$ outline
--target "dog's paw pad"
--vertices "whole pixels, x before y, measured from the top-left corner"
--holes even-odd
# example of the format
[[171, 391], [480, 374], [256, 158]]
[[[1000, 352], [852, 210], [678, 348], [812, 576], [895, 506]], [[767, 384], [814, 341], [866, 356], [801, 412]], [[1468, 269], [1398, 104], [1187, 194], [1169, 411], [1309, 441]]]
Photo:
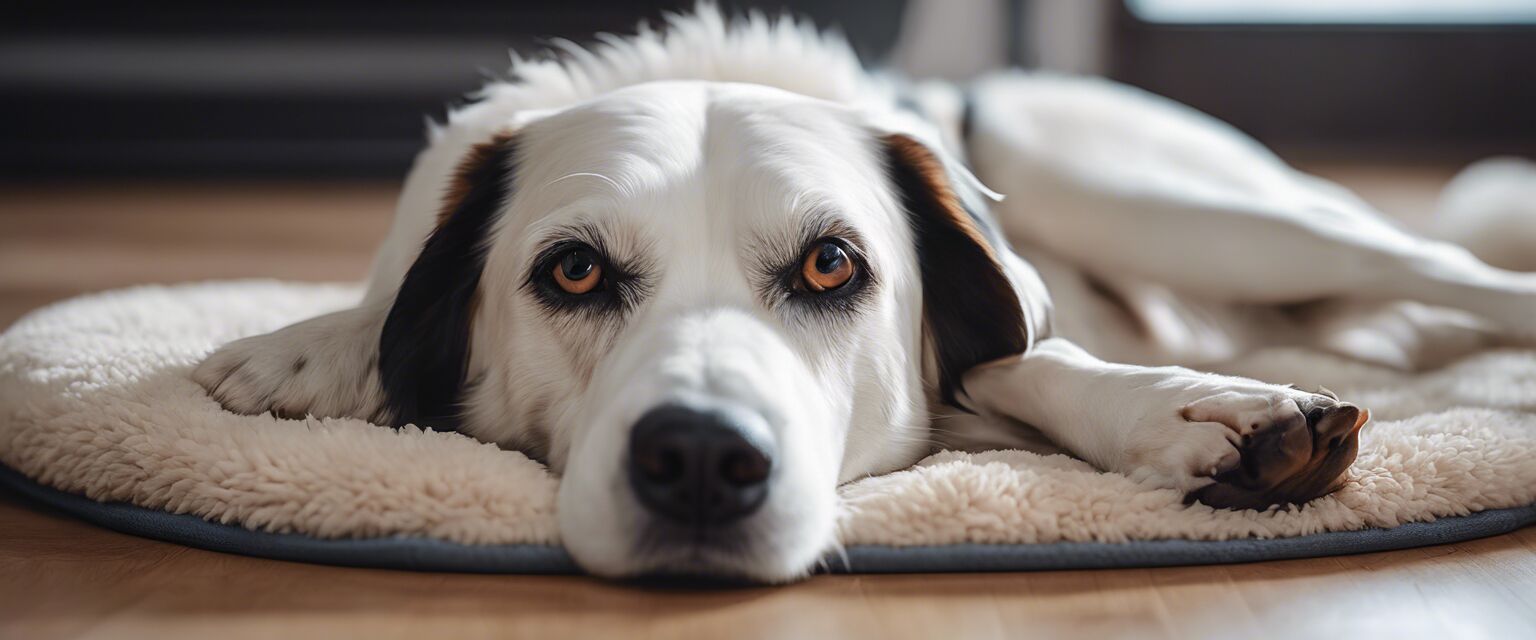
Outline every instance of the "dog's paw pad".
[[1280, 504], [1301, 504], [1330, 493], [1341, 485], [1346, 471], [1358, 453], [1358, 433], [1370, 417], [1367, 411], [1330, 395], [1301, 393], [1293, 400], [1301, 421], [1295, 420], [1287, 410], [1285, 419], [1264, 424], [1243, 438], [1239, 447], [1241, 462], [1234, 468], [1212, 476], [1214, 483], [1187, 493], [1187, 499], [1220, 508], [1250, 508], [1261, 509]]

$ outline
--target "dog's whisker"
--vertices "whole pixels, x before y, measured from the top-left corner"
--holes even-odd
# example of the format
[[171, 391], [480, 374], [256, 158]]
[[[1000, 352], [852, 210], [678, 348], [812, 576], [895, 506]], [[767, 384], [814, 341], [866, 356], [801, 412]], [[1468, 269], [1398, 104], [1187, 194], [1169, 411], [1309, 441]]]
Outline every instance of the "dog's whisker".
[[597, 179], [604, 182], [610, 186], [618, 193], [625, 193], [627, 190], [617, 181], [605, 175], [593, 172], [573, 172], [552, 180], [544, 184], [543, 187], [548, 187], [566, 180], [576, 178], [585, 177]]

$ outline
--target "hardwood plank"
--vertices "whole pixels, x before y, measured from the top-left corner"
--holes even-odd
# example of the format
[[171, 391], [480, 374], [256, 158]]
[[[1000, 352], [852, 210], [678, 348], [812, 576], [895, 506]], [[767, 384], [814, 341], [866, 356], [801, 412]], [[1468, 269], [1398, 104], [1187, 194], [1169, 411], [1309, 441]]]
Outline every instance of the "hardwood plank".
[[820, 576], [795, 586], [716, 590], [640, 588], [576, 577], [475, 576], [326, 567], [217, 554], [113, 533], [6, 499], [0, 507], [0, 636], [36, 638], [103, 637], [302, 637], [367, 636], [692, 637], [802, 638], [813, 637], [1269, 637], [1278, 636], [1521, 637], [1536, 629], [1536, 530], [1459, 544], [1379, 554], [1228, 566], [1026, 573], [862, 576]]
[[31, 308], [83, 293], [148, 283], [170, 283], [211, 279], [266, 278], [315, 281], [358, 280], [365, 276], [374, 249], [382, 240], [392, 219], [397, 185], [384, 183], [329, 183], [145, 184], [0, 186], [0, 326], [8, 326]]

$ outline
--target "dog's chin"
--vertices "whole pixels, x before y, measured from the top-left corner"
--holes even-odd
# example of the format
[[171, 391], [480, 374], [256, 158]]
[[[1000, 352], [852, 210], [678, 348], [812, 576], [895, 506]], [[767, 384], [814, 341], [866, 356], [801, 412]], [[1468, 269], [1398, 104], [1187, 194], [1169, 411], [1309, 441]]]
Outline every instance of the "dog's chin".
[[814, 569], [830, 539], [831, 533], [808, 540], [788, 540], [782, 532], [793, 530], [793, 526], [765, 529], [751, 520], [735, 525], [702, 529], [682, 526], [669, 522], [652, 522], [641, 534], [635, 545], [637, 568], [631, 575], [636, 578], [667, 581], [695, 581], [728, 583], [786, 583], [804, 578]]
[[585, 571], [605, 578], [651, 582], [782, 584], [808, 577], [835, 541], [833, 500], [824, 505], [806, 506], [799, 510], [771, 508], [730, 525], [697, 528], [679, 524], [626, 505], [606, 514], [599, 510], [562, 511], [562, 532], [565, 545], [574, 559]]

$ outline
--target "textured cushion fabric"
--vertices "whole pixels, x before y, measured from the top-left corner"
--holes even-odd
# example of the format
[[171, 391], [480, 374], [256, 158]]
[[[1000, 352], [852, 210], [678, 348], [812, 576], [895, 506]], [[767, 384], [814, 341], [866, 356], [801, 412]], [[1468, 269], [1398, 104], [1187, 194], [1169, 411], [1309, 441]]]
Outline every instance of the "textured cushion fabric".
[[[345, 306], [360, 295], [354, 286], [235, 282], [130, 289], [74, 299], [33, 313], [0, 336], [0, 463], [14, 470], [7, 483], [79, 495], [136, 514], [148, 527], [116, 526], [61, 503], [69, 510], [124, 530], [196, 544], [176, 531], [223, 541], [202, 546], [264, 555], [273, 544], [330, 550], [292, 559], [354, 558], [344, 563], [399, 567], [398, 557], [436, 558], [420, 568], [548, 571], [565, 565], [553, 511], [558, 479], [527, 457], [459, 435], [414, 428], [385, 429], [354, 419], [287, 419], [226, 413], [187, 377], [193, 364], [218, 344]], [[1236, 363], [1227, 371], [1273, 381], [1327, 386], [1374, 412], [1348, 483], [1338, 492], [1300, 508], [1228, 512], [1184, 503], [1176, 491], [1150, 489], [1073, 459], [1014, 451], [935, 454], [912, 469], [853, 482], [843, 488], [839, 536], [854, 570], [1149, 565], [1337, 553], [1445, 542], [1529, 524], [1536, 495], [1536, 351], [1490, 351], [1423, 375], [1409, 375], [1302, 351], [1275, 350]], [[1390, 531], [1396, 526], [1488, 511], [1499, 513]], [[200, 529], [203, 520], [235, 526]], [[1358, 532], [1350, 536], [1313, 536], [1323, 532]], [[179, 519], [143, 509], [195, 516]], [[1214, 547], [1189, 541], [1229, 541]]]
[[[1247, 562], [1363, 553], [1461, 541], [1501, 534], [1536, 523], [1536, 505], [1405, 524], [1394, 528], [1328, 532], [1287, 538], [1214, 540], [1141, 540], [1118, 543], [1090, 542], [1062, 542], [1047, 544], [962, 544], [901, 546], [853, 545], [828, 556], [820, 567], [834, 573], [1005, 571], [1150, 567]], [[121, 503], [96, 501], [40, 485], [0, 465], [0, 486], [40, 503], [117, 531], [216, 551], [283, 560], [370, 568], [481, 573], [568, 574], [581, 571], [561, 546], [544, 544], [467, 545], [430, 538], [404, 536], [352, 539], [323, 539], [300, 534], [263, 532], [208, 521], [189, 514], [175, 514]]]

